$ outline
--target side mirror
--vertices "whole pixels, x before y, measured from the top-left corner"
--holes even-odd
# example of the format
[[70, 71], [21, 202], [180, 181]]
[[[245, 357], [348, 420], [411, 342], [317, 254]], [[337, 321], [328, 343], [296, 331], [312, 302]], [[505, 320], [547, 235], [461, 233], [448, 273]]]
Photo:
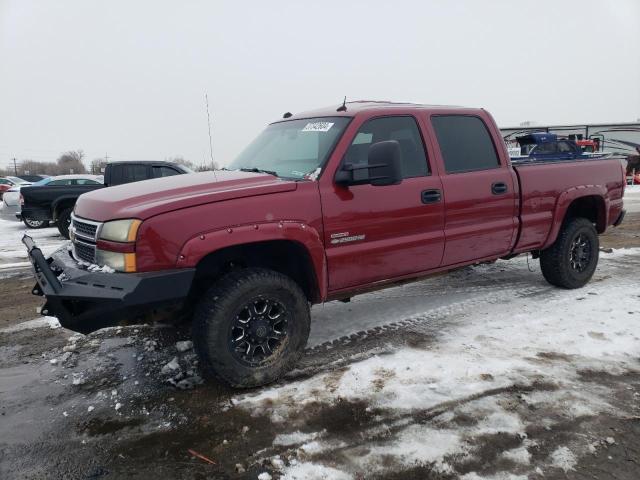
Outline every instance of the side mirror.
[[[399, 184], [403, 180], [402, 161], [402, 155], [399, 142], [395, 140], [388, 140], [375, 143], [370, 146], [368, 154], [368, 160], [366, 164], [353, 164], [349, 163], [343, 164], [341, 168], [336, 174], [335, 181], [337, 184], [346, 186], [353, 185], [370, 184], [373, 186], [383, 186]], [[359, 173], [365, 169], [364, 175]]]

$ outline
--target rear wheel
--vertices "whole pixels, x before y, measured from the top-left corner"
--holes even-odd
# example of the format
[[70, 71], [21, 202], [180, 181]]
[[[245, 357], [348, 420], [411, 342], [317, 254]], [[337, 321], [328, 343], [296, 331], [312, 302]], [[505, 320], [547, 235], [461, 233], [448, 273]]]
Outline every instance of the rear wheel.
[[62, 210], [57, 219], [57, 226], [59, 231], [61, 235], [67, 239], [69, 239], [69, 229], [71, 224], [71, 220], [72, 208], [67, 208]]
[[23, 216], [23, 223], [29, 228], [33, 229], [37, 229], [44, 228], [49, 226], [49, 221], [45, 220], [36, 220], [25, 218]]
[[271, 270], [249, 268], [228, 274], [207, 291], [196, 308], [193, 324], [193, 334], [194, 344], [206, 373], [235, 387], [246, 388], [263, 385], [274, 381], [291, 369], [301, 355], [308, 338], [310, 325], [309, 304], [300, 287], [289, 277]]
[[556, 240], [552, 246], [541, 252], [540, 260], [541, 268], [544, 278], [551, 284], [562, 288], [573, 289], [582, 287], [590, 280], [596, 269], [599, 257], [599, 239], [593, 223], [585, 218], [574, 218], [567, 221], [563, 226]]

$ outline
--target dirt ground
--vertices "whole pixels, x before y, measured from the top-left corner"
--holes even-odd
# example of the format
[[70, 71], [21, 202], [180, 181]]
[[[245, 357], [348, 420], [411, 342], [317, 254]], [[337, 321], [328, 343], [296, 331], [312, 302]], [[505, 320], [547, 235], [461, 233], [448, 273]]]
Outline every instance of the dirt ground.
[[605, 234], [600, 237], [601, 247], [604, 248], [625, 248], [640, 247], [640, 212], [629, 212], [625, 217], [623, 223], [619, 226], [614, 228], [610, 228]]
[[[259, 410], [236, 408], [238, 393], [214, 382], [199, 384], [197, 362], [192, 351], [176, 351], [176, 341], [189, 339], [189, 330], [143, 327], [110, 328], [84, 337], [60, 328], [13, 329], [0, 332], [0, 479], [66, 478], [71, 479], [167, 478], [186, 479], [254, 479], [264, 471], [280, 479], [275, 457], [291, 465], [306, 462], [327, 463], [348, 462], [347, 458], [366, 457], [375, 445], [393, 437], [408, 422], [422, 427], [474, 429], [483, 419], [466, 413], [469, 406], [489, 402], [520, 418], [526, 426], [525, 434], [500, 431], [469, 437], [473, 456], [454, 454], [446, 458], [452, 470], [444, 471], [435, 464], [400, 465], [389, 455], [383, 473], [354, 473], [354, 479], [573, 479], [613, 479], [636, 480], [640, 477], [640, 355], [628, 359], [630, 367], [617, 373], [596, 368], [580, 369], [573, 385], [543, 374], [547, 370], [561, 368], [572, 359], [560, 352], [539, 352], [540, 380], [487, 389], [478, 395], [462, 396], [426, 409], [398, 411], [344, 398], [331, 405], [311, 399], [284, 423]], [[438, 347], [442, 333], [460, 321], [458, 312], [475, 310], [496, 289], [513, 289], [494, 301], [507, 303], [510, 294], [541, 301], [551, 292], [541, 279], [523, 279], [494, 265], [489, 273], [468, 269], [449, 275], [447, 282], [428, 284], [434, 302], [444, 298], [444, 308], [427, 323], [400, 320], [346, 335], [330, 330], [316, 336], [296, 370], [278, 385], [294, 386], [324, 374], [324, 388], [333, 390], [352, 363], [375, 355], [383, 357], [403, 346], [429, 351]], [[0, 329], [34, 318], [40, 299], [29, 294], [33, 281], [29, 274], [0, 280]], [[569, 417], [558, 410], [558, 404], [532, 403], [531, 398], [566, 397], [569, 404], [587, 391], [606, 391], [614, 410]], [[640, 247], [640, 213], [631, 213], [623, 225], [601, 237], [602, 249]], [[337, 446], [327, 453], [307, 451], [297, 445], [277, 444], [273, 440], [289, 431], [294, 424], [302, 436], [320, 431]], [[370, 317], [366, 302], [332, 305], [314, 312], [314, 321], [335, 318], [354, 319]], [[588, 446], [571, 468], [547, 466], [549, 455], [574, 443]], [[527, 474], [521, 464], [503, 453], [525, 448], [532, 465], [545, 465], [544, 469]], [[393, 310], [411, 303], [412, 290], [385, 293], [387, 302], [399, 299]], [[162, 375], [161, 370], [175, 356], [183, 377]], [[318, 476], [286, 477], [292, 480], [346, 478], [318, 470]], [[454, 305], [472, 290], [479, 297], [462, 308]], [[382, 389], [389, 379], [382, 372], [374, 388]], [[175, 386], [181, 379], [196, 382], [185, 390]], [[409, 309], [399, 318], [412, 317]], [[632, 273], [623, 281], [634, 282]], [[261, 394], [259, 388], [247, 394]]]
[[0, 279], [0, 328], [30, 320], [38, 316], [36, 309], [43, 304], [42, 299], [31, 294], [31, 288], [35, 285], [33, 277], [29, 270], [15, 277]]

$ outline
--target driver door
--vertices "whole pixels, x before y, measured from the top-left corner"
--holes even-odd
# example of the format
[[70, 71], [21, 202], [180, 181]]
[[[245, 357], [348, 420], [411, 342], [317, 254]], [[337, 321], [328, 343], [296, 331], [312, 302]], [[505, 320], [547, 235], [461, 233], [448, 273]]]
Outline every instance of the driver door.
[[403, 115], [374, 118], [364, 122], [357, 131], [343, 159], [343, 163], [361, 164], [367, 161], [369, 147], [375, 143], [387, 140], [397, 140], [402, 151], [403, 180], [400, 184], [384, 186], [360, 185], [341, 186], [333, 182], [320, 187], [324, 222], [324, 239], [328, 262], [329, 292], [353, 288], [362, 285], [408, 275], [438, 267], [441, 263], [444, 247], [444, 211], [441, 180], [439, 176], [431, 174], [420, 129], [414, 116]]

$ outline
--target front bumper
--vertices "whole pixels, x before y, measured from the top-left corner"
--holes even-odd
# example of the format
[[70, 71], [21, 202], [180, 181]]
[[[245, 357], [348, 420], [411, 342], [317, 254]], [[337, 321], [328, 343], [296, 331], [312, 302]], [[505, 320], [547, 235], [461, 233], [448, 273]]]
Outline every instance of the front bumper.
[[91, 272], [83, 268], [74, 260], [66, 246], [59, 249], [46, 259], [31, 237], [25, 235], [22, 240], [27, 249], [37, 282], [32, 291], [33, 294], [47, 297], [41, 312], [44, 315], [56, 316], [63, 327], [86, 334], [101, 328], [134, 322], [146, 312], [184, 300], [188, 295], [196, 269], [181, 269], [143, 273], [113, 273]]

